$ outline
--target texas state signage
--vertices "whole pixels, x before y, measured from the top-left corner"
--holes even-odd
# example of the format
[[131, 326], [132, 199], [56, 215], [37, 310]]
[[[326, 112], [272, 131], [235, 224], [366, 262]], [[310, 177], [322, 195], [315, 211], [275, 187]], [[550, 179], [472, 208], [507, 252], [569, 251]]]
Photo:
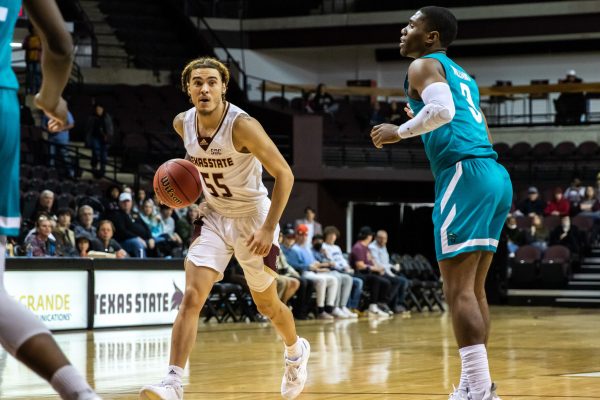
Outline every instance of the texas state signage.
[[12, 297], [34, 313], [52, 330], [75, 329], [83, 329], [87, 328], [88, 306], [88, 275], [87, 271], [5, 271], [5, 288]]
[[185, 280], [185, 272], [180, 270], [166, 271], [121, 271], [95, 270], [94, 275], [94, 327], [133, 326], [140, 325], [169, 324], [173, 323], [182, 300]]

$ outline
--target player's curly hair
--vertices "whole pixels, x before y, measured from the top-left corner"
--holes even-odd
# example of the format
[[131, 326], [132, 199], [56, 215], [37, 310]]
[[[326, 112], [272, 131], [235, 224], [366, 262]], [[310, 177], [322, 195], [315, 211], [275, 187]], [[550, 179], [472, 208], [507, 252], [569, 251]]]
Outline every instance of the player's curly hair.
[[189, 82], [190, 77], [193, 70], [201, 68], [210, 68], [218, 70], [218, 71], [225, 86], [227, 88], [230, 77], [229, 70], [225, 64], [215, 58], [206, 56], [207, 57], [201, 57], [193, 60], [188, 63], [183, 70], [181, 76], [181, 84], [182, 90], [186, 95], [188, 94]]

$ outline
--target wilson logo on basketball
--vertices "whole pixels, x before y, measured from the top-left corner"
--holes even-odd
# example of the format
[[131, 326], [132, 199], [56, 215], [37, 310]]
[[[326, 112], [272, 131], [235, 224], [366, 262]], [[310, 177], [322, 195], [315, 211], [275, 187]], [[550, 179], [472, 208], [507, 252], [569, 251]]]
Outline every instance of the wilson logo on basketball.
[[182, 204], [182, 200], [178, 198], [175, 194], [175, 192], [169, 180], [168, 176], [163, 176], [160, 181], [162, 185], [163, 189], [167, 196], [173, 200], [176, 204]]

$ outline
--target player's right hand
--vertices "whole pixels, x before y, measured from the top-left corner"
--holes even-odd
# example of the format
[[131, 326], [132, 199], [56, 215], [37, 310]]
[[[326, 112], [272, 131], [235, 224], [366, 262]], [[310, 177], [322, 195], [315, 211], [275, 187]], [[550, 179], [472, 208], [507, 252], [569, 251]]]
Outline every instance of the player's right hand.
[[48, 127], [48, 132], [57, 132], [61, 131], [63, 127], [67, 125], [67, 120], [68, 110], [67, 103], [61, 96], [57, 103], [50, 103], [39, 94], [35, 94], [34, 102], [35, 106], [43, 111], [45, 115], [49, 118]]

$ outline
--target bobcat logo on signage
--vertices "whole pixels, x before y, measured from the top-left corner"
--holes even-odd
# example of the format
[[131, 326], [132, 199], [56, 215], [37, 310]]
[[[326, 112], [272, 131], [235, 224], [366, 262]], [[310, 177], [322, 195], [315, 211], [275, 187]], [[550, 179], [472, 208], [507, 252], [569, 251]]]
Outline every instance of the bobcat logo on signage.
[[175, 290], [171, 298], [171, 310], [179, 309], [183, 299], [183, 293], [177, 286], [173, 281], [173, 285]]

